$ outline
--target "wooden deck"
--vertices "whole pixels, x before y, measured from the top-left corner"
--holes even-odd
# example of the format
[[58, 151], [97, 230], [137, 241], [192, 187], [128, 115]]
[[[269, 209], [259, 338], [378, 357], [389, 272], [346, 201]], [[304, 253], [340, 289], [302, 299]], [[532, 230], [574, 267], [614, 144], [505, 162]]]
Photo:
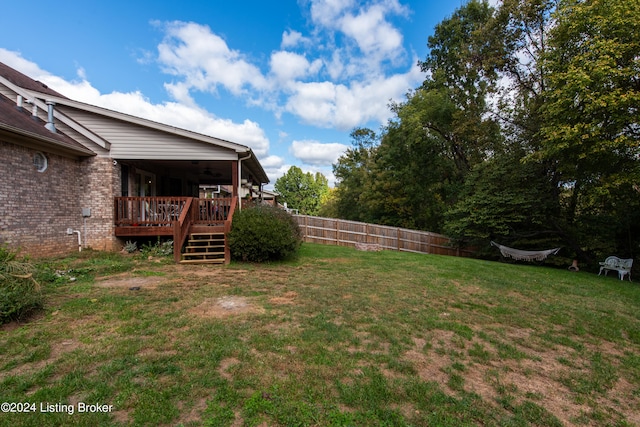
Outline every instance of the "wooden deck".
[[[226, 234], [230, 229], [233, 214], [238, 203], [237, 197], [228, 198], [203, 199], [188, 197], [116, 197], [114, 201], [114, 211], [115, 235], [119, 237], [139, 237], [172, 236], [174, 243], [174, 258], [178, 263], [182, 256], [182, 250], [188, 235], [196, 233], [224, 233], [226, 243]], [[224, 260], [228, 263], [230, 256], [228, 248], [226, 246]]]

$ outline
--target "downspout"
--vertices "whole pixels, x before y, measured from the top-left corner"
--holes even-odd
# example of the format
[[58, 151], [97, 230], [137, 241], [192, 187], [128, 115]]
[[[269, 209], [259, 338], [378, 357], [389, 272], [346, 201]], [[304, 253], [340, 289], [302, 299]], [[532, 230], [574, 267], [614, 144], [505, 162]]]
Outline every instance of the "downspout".
[[242, 185], [241, 186], [242, 176], [242, 161], [251, 158], [251, 154], [248, 155], [248, 156], [241, 158], [238, 159], [238, 187], [237, 189], [239, 202], [238, 209], [241, 210], [242, 208], [242, 202], [240, 196], [240, 192]]

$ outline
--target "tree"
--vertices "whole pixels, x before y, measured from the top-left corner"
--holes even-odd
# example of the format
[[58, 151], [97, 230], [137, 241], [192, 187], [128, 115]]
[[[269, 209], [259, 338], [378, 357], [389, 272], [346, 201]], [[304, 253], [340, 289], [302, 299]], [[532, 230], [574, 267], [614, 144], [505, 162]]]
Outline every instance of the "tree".
[[529, 157], [556, 162], [559, 176], [559, 185], [563, 192], [563, 206], [567, 225], [573, 227], [583, 246], [596, 252], [610, 250], [613, 241], [628, 256], [638, 251], [639, 236], [638, 229], [638, 207], [640, 176], [640, 67], [639, 63], [640, 41], [640, 2], [624, 0], [596, 0], [587, 2], [578, 0], [561, 0], [555, 15], [556, 24], [551, 33], [550, 48], [540, 60], [547, 72], [547, 89], [542, 110], [543, 118], [540, 134], [544, 140], [540, 150]]
[[335, 197], [335, 210], [338, 217], [344, 219], [360, 221], [375, 221], [370, 214], [369, 209], [363, 195], [367, 187], [371, 185], [372, 179], [371, 169], [374, 161], [374, 154], [377, 147], [378, 138], [374, 131], [367, 128], [356, 128], [351, 132], [352, 144], [333, 166], [333, 171], [337, 181]]
[[497, 126], [494, 120], [488, 116], [489, 109], [487, 98], [495, 92], [498, 75], [492, 61], [496, 56], [496, 40], [492, 33], [487, 30], [493, 16], [494, 9], [485, 1], [472, 0], [456, 11], [453, 15], [436, 26], [434, 34], [428, 41], [430, 53], [424, 62], [420, 62], [421, 69], [429, 75], [422, 86], [425, 96], [418, 90], [415, 95], [422, 95], [419, 100], [422, 125], [425, 131], [432, 136], [442, 140], [445, 155], [452, 159], [458, 171], [463, 175], [471, 169], [473, 165], [485, 159], [487, 154], [499, 148], [500, 142], [496, 137]]
[[485, 31], [494, 11], [487, 2], [471, 1], [449, 18], [438, 25], [433, 36], [429, 38], [430, 55], [419, 65], [427, 74], [427, 78], [421, 87], [409, 93], [406, 102], [392, 105], [392, 109], [396, 116], [384, 129], [379, 146], [371, 142], [377, 140], [371, 130], [358, 129], [352, 133], [354, 148], [347, 151], [334, 168], [334, 173], [340, 181], [337, 194], [338, 213], [342, 218], [437, 231], [443, 227], [443, 215], [447, 208], [455, 202], [466, 175], [473, 166], [500, 148], [499, 126], [488, 114], [487, 98], [495, 89], [497, 76], [486, 60], [496, 56], [489, 53], [495, 48], [477, 36], [491, 34]]
[[552, 182], [539, 178], [545, 175], [544, 167], [539, 163], [530, 162], [524, 163], [520, 161], [524, 155], [521, 151], [512, 153], [503, 153], [475, 166], [466, 180], [458, 202], [447, 212], [444, 232], [462, 244], [485, 248], [489, 240], [496, 240], [527, 248], [558, 246], [558, 231], [555, 226], [558, 216], [558, 207]]
[[[495, 10], [485, 1], [471, 0], [439, 24], [428, 41], [431, 54], [419, 64], [427, 76], [421, 87], [409, 93], [405, 102], [391, 105], [395, 116], [376, 139], [380, 145], [355, 144], [333, 168], [340, 182], [335, 196], [340, 217], [437, 231], [444, 230], [461, 241], [501, 238], [531, 249], [553, 242], [569, 248], [586, 262], [606, 252], [631, 255], [640, 250], [640, 54], [640, 2], [623, 0], [503, 0]], [[367, 141], [368, 132], [362, 131], [355, 135]]]
[[309, 172], [305, 173], [298, 167], [292, 166], [285, 175], [277, 179], [274, 187], [276, 192], [280, 194], [282, 202], [286, 202], [289, 208], [298, 210], [300, 214], [307, 215], [317, 215], [322, 202], [329, 190], [328, 181], [326, 177], [320, 173], [313, 175]]
[[369, 208], [369, 213], [376, 221], [386, 224], [439, 232], [444, 226], [444, 212], [456, 202], [466, 176], [473, 167], [500, 147], [499, 126], [488, 114], [487, 97], [495, 91], [496, 74], [487, 62], [493, 47], [480, 38], [491, 19], [493, 10], [486, 2], [471, 1], [438, 25], [429, 41], [430, 54], [420, 65], [427, 77], [421, 87], [407, 95], [406, 102], [391, 106], [396, 116], [386, 127], [374, 157], [371, 185], [365, 190], [363, 197]]
[[439, 135], [425, 130], [425, 123], [440, 120], [441, 123], [451, 119], [442, 119], [452, 108], [449, 99], [440, 95], [437, 91], [420, 89], [411, 94], [406, 102], [393, 107], [397, 118], [386, 126], [381, 142], [374, 156], [375, 161], [371, 171], [371, 185], [366, 188], [363, 195], [372, 216], [379, 223], [396, 226], [440, 232], [443, 221], [443, 214], [449, 202], [457, 197], [457, 191], [466, 167], [459, 169], [457, 164], [446, 140]]

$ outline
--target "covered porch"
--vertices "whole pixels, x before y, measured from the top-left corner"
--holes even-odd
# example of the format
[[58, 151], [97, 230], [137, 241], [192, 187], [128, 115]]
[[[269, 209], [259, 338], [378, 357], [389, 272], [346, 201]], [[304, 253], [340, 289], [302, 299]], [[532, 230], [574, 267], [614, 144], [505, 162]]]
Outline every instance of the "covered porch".
[[[174, 258], [177, 263], [182, 259], [182, 249], [189, 235], [205, 234], [214, 235], [225, 235], [230, 229], [233, 215], [238, 205], [238, 197], [205, 199], [190, 197], [115, 197], [114, 208], [115, 236], [120, 237], [146, 237], [165, 236], [172, 237], [174, 244]], [[229, 262], [230, 254], [225, 240], [223, 255], [225, 264]]]
[[246, 196], [259, 197], [264, 183], [269, 181], [255, 157], [240, 157], [236, 160], [139, 160], [127, 159], [117, 160], [121, 173], [121, 195], [114, 197], [113, 212], [114, 235], [119, 238], [167, 237], [173, 240], [175, 262], [230, 262], [230, 255], [225, 235], [230, 230], [234, 212], [241, 207], [239, 201]]

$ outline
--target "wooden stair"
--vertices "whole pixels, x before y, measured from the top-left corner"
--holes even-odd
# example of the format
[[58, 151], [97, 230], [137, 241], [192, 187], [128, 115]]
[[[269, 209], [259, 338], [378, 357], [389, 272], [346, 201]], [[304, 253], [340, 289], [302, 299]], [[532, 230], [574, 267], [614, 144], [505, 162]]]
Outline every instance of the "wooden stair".
[[198, 232], [189, 234], [189, 239], [183, 250], [180, 263], [183, 264], [202, 264], [206, 263], [213, 264], [225, 264], [225, 232]]

